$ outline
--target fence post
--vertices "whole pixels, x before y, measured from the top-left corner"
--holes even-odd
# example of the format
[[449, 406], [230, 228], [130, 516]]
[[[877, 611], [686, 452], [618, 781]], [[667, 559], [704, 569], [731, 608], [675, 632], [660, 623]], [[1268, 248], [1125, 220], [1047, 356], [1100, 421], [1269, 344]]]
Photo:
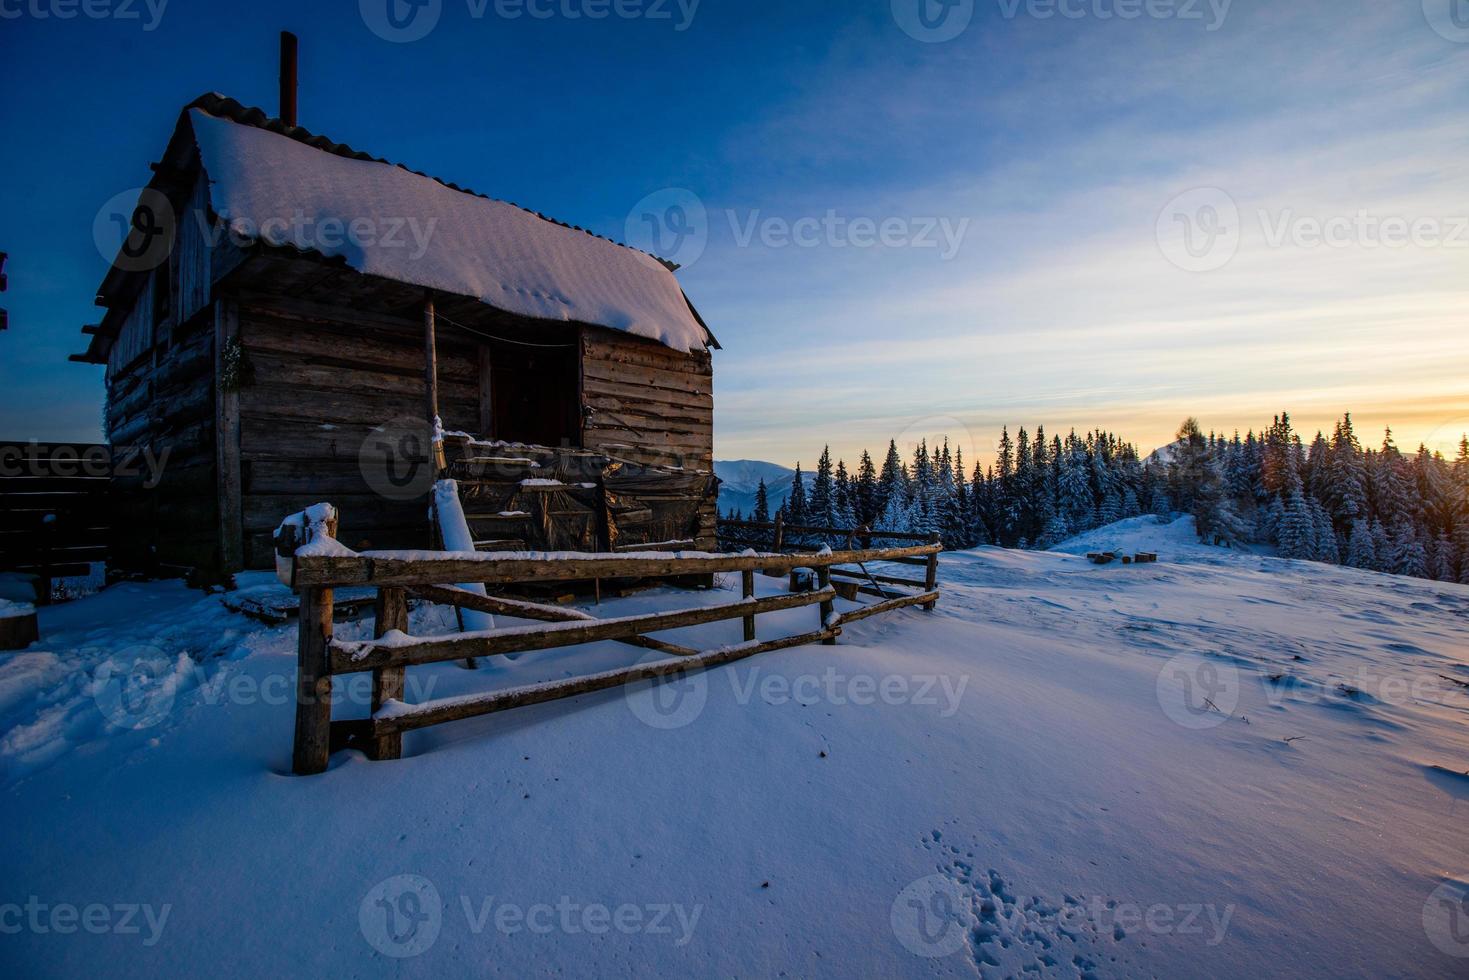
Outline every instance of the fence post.
[[[932, 592], [937, 585], [938, 565], [938, 552], [928, 555], [925, 578], [925, 592]], [[935, 545], [942, 544], [939, 532], [932, 532], [929, 537], [929, 543]], [[927, 611], [932, 611], [937, 603], [931, 601], [922, 604], [922, 610]]]
[[[816, 570], [818, 588], [824, 590], [829, 589], [831, 585], [831, 573], [829, 565], [821, 565]], [[834, 613], [834, 601], [826, 600], [819, 604], [821, 620], [821, 629], [825, 630], [828, 626], [828, 621]], [[823, 645], [835, 645], [836, 641], [833, 637], [822, 641]]]
[[863, 550], [870, 550], [872, 546], [872, 536], [869, 525], [863, 524], [858, 530], [859, 540]]
[[[745, 570], [741, 572], [743, 598], [748, 599], [753, 598], [755, 593], [754, 570]], [[756, 639], [755, 624], [755, 615], [750, 615], [743, 618], [744, 642], [750, 642]]]
[[[407, 591], [400, 588], [380, 588], [376, 598], [374, 636], [379, 639], [392, 629], [407, 633], [408, 623]], [[372, 683], [372, 710], [374, 714], [389, 700], [401, 700], [404, 693], [406, 667], [375, 668]], [[373, 737], [370, 757], [379, 761], [402, 758], [402, 733]]]
[[772, 552], [779, 554], [782, 553], [782, 549], [784, 537], [784, 527], [783, 514], [778, 513], [775, 517], [772, 548]]
[[54, 587], [53, 549], [56, 525], [59, 516], [53, 513], [44, 514], [37, 536], [38, 544], [38, 558], [37, 605], [46, 606], [51, 604]]
[[331, 588], [309, 587], [301, 593], [298, 629], [298, 678], [293, 763], [293, 772], [300, 776], [324, 772], [328, 765], [330, 750], [331, 701], [332, 680], [328, 670], [328, 645], [332, 636], [333, 608], [333, 592]]

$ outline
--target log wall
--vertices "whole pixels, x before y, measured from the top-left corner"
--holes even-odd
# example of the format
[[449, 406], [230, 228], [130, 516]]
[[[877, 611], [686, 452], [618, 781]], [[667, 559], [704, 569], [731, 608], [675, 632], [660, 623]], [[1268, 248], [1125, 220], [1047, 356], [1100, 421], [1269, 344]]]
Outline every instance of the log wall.
[[[373, 491], [362, 471], [361, 453], [373, 430], [399, 419], [413, 424], [424, 418], [423, 322], [285, 298], [246, 294], [239, 296], [239, 335], [247, 371], [238, 392], [242, 521], [245, 567], [268, 567], [273, 561], [272, 533], [283, 517], [328, 498], [343, 514], [339, 538], [352, 549], [432, 546], [427, 495], [406, 501], [388, 499]], [[474, 432], [480, 423], [478, 347], [442, 330], [437, 340], [440, 413], [446, 429]]]
[[[583, 329], [582, 396], [588, 411], [583, 430], [584, 447], [640, 462], [713, 472], [713, 362], [709, 352], [681, 353], [659, 343], [624, 333], [594, 328]], [[714, 549], [716, 506], [712, 498], [702, 506], [698, 547]]]
[[[205, 308], [176, 330], [171, 317], [152, 332], [157, 341], [130, 360], [109, 367], [107, 384], [108, 434], [115, 455], [136, 448], [162, 466], [158, 473], [145, 464], [113, 477], [112, 492], [119, 517], [113, 528], [112, 549], [114, 561], [122, 567], [150, 569], [157, 565], [198, 568], [218, 565], [218, 510], [216, 496], [214, 353], [214, 309]], [[134, 311], [151, 309], [145, 289]]]

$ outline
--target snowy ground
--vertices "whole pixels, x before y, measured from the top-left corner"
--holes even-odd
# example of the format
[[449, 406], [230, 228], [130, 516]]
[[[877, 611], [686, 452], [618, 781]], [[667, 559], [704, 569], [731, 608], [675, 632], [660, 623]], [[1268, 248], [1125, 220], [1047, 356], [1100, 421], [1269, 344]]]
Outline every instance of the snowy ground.
[[[1109, 548], [1158, 551], [1160, 564], [1094, 566], [1075, 554], [980, 550], [944, 556], [937, 612], [906, 611], [849, 627], [837, 646], [778, 651], [652, 690], [612, 691], [410, 735], [405, 760], [379, 764], [341, 753], [322, 777], [289, 776], [293, 629], [261, 627], [176, 584], [126, 585], [42, 612], [43, 644], [0, 661], [0, 963], [10, 976], [502, 975], [823, 976], [1465, 976], [1469, 962], [1469, 687], [1469, 588], [1198, 547], [1186, 522], [1162, 528], [1146, 517], [1065, 545], [1065, 553]], [[598, 644], [472, 672], [452, 666], [410, 671], [410, 699], [577, 673], [639, 657], [635, 649]], [[730, 594], [659, 591], [604, 604], [597, 615], [728, 599]], [[812, 628], [817, 613], [809, 608], [761, 619], [762, 635]], [[738, 639], [738, 622], [670, 634], [703, 647]], [[363, 713], [366, 690], [351, 684], [337, 716]], [[140, 661], [153, 666], [142, 691], [121, 678]]]

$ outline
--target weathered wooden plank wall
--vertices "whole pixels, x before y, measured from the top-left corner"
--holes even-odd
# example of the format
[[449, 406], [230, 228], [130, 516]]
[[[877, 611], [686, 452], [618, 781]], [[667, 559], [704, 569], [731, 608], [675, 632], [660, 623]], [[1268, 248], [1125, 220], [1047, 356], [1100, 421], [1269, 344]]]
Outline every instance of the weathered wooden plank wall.
[[[376, 428], [395, 422], [418, 423], [424, 416], [423, 322], [275, 296], [240, 295], [239, 334], [248, 371], [239, 393], [242, 524], [246, 567], [268, 567], [273, 561], [272, 532], [283, 517], [329, 496], [343, 514], [340, 539], [353, 548], [430, 547], [427, 495], [407, 500], [389, 499], [375, 492], [362, 472], [361, 451]], [[474, 432], [480, 423], [480, 367], [478, 346], [444, 331], [438, 341], [440, 412], [446, 428]]]
[[[115, 451], [137, 449], [154, 463], [130, 468], [114, 477], [111, 491], [117, 512], [128, 517], [115, 523], [112, 540], [114, 561], [125, 568], [153, 568], [158, 564], [205, 569], [218, 565], [218, 508], [216, 498], [216, 460], [214, 362], [214, 310], [206, 308], [177, 328], [171, 316], [154, 327], [148, 322], [151, 344], [130, 360], [118, 359], [116, 346], [108, 372], [108, 437]], [[150, 289], [142, 290], [129, 321], [143, 309], [151, 319]]]
[[[636, 461], [713, 472], [713, 362], [709, 352], [681, 353], [656, 342], [610, 330], [588, 328], [583, 331], [582, 398], [589, 411], [583, 431], [584, 446]], [[699, 547], [714, 548], [716, 507], [712, 499], [701, 508]]]

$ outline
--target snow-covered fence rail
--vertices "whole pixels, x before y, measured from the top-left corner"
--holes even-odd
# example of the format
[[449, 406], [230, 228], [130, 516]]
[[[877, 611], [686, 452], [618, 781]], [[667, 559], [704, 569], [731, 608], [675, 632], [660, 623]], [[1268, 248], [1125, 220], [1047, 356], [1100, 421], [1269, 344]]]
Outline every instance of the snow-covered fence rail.
[[[711, 553], [529, 554], [434, 552], [350, 553], [329, 537], [335, 512], [326, 507], [324, 518], [287, 521], [278, 534], [279, 571], [300, 593], [297, 707], [292, 769], [300, 775], [325, 771], [331, 751], [358, 747], [375, 760], [400, 758], [404, 731], [736, 661], [759, 653], [816, 642], [835, 643], [843, 624], [916, 604], [931, 610], [937, 601], [936, 559], [943, 546], [936, 541], [896, 548], [850, 549], [812, 554], [715, 554]], [[617, 641], [668, 653], [668, 659], [563, 680], [417, 704], [403, 702], [407, 667], [579, 645], [599, 641]], [[579, 611], [497, 596], [480, 595], [461, 587], [468, 582], [496, 586], [539, 582], [702, 575], [739, 571], [743, 596], [739, 601], [601, 620]], [[866, 562], [924, 560], [931, 571], [913, 594], [890, 593], [872, 584], [883, 600], [837, 614], [833, 574], [856, 574], [835, 566], [854, 565], [865, 570]], [[407, 635], [409, 596], [456, 607], [538, 621], [531, 624], [429, 637]], [[364, 585], [378, 588], [374, 640], [340, 641], [333, 634], [333, 589]], [[656, 640], [646, 634], [734, 619], [743, 620], [743, 643], [699, 651]], [[331, 720], [332, 678], [362, 672], [372, 672], [372, 715], [365, 720]], [[816, 630], [761, 642], [754, 635], [757, 615], [818, 605]], [[814, 568], [818, 586], [811, 591], [756, 598], [755, 571], [788, 572], [797, 568]]]

